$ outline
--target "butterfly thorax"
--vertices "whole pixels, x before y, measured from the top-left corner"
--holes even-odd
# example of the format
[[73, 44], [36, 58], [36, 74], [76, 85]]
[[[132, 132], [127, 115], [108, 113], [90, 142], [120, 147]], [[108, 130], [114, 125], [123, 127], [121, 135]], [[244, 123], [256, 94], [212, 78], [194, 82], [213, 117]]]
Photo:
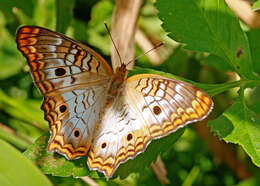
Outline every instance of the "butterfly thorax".
[[107, 99], [107, 103], [105, 104], [110, 105], [114, 100], [114, 99], [120, 95], [124, 87], [124, 83], [127, 76], [128, 70], [127, 72], [126, 66], [125, 64], [121, 65], [123, 66], [117, 67], [116, 71], [113, 76], [110, 82], [108, 93]]

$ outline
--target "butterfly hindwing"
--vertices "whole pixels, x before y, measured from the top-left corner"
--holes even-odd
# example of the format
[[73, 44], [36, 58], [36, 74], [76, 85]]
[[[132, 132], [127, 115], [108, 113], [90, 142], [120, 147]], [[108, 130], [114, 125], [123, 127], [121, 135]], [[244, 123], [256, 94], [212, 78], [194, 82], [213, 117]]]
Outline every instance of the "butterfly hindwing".
[[50, 97], [45, 98], [42, 107], [45, 113], [45, 119], [50, 123], [50, 127], [51, 135], [48, 146], [48, 151], [56, 151], [66, 156], [67, 159], [74, 159], [78, 157], [83, 156], [87, 153], [90, 146], [93, 138], [94, 130], [98, 121], [103, 107], [105, 102], [105, 98], [103, 95], [107, 89], [107, 85], [91, 87], [91, 88], [80, 89], [69, 92], [64, 93], [61, 95]]
[[103, 118], [110, 118], [109, 120], [103, 119], [98, 130], [95, 135], [93, 145], [91, 148], [88, 159], [88, 164], [91, 169], [98, 170], [104, 173], [107, 177], [111, 177], [119, 164], [133, 158], [139, 153], [144, 151], [151, 140], [159, 138], [173, 132], [189, 123], [201, 120], [207, 116], [213, 107], [213, 103], [208, 95], [199, 89], [187, 83], [157, 75], [149, 74], [141, 74], [129, 78], [126, 82], [125, 89], [120, 98], [119, 97], [110, 108], [106, 109]]

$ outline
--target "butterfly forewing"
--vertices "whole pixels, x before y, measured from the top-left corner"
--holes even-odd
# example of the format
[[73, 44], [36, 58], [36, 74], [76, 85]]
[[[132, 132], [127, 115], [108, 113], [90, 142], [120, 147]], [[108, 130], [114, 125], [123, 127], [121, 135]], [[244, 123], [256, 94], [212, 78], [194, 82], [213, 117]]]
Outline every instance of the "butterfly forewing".
[[139, 153], [144, 151], [151, 140], [165, 136], [190, 123], [201, 120], [209, 114], [213, 107], [213, 103], [209, 96], [201, 90], [187, 83], [176, 80], [169, 79], [162, 76], [150, 74], [143, 74], [130, 77], [127, 81], [125, 90], [121, 97], [115, 102], [113, 106], [105, 111], [104, 117], [111, 119], [102, 121], [94, 139], [93, 145], [90, 151], [88, 159], [88, 164], [91, 169], [102, 171], [107, 177], [111, 177], [119, 164], [130, 158], [134, 158]]
[[69, 159], [73, 159], [85, 155], [90, 147], [93, 136], [94, 130], [105, 101], [104, 95], [108, 88], [108, 84], [111, 78], [113, 72], [104, 59], [90, 48], [63, 35], [44, 28], [33, 26], [26, 26], [19, 28], [17, 34], [17, 42], [18, 48], [27, 59], [35, 83], [45, 98], [42, 107], [45, 113], [45, 119], [49, 122], [50, 126], [51, 137], [49, 141], [48, 151], [56, 151], [64, 155]]
[[17, 40], [18, 48], [26, 58], [31, 69], [31, 73], [37, 86], [43, 95], [50, 96], [80, 88], [95, 84], [96, 82], [103, 81], [109, 81], [112, 73], [111, 69], [104, 59], [90, 48], [63, 35], [43, 28], [31, 26], [20, 27], [17, 33]]

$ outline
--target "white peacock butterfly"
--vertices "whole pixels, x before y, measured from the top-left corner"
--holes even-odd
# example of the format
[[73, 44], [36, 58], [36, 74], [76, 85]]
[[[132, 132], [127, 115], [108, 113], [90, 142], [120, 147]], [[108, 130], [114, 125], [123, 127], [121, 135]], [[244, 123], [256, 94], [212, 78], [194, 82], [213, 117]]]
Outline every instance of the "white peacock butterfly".
[[154, 74], [140, 74], [127, 78], [126, 64], [122, 64], [114, 73], [106, 61], [92, 49], [59, 33], [35, 26], [22, 26], [17, 33], [17, 40], [18, 48], [27, 59], [35, 83], [44, 97], [42, 108], [45, 113], [45, 118], [49, 123], [51, 136], [48, 145], [48, 151], [55, 151], [63, 155], [70, 160], [86, 155], [89, 150], [87, 163], [90, 169], [103, 172], [107, 178], [112, 176], [119, 165], [140, 153], [144, 152], [151, 140], [163, 137], [190, 123], [204, 119], [211, 112], [213, 105], [211, 98], [201, 90], [188, 83]]

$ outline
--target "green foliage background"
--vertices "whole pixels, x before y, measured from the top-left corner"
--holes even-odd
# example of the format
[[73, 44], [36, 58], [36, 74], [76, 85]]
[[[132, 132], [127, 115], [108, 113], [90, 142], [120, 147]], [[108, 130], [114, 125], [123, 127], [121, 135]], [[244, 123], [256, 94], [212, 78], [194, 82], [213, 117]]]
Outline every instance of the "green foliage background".
[[[85, 157], [74, 161], [67, 161], [64, 157], [51, 153], [46, 153], [46, 146], [49, 135], [47, 122], [43, 120], [43, 112], [39, 109], [43, 98], [33, 84], [25, 60], [16, 48], [15, 37], [16, 29], [23, 25], [39, 25], [63, 33], [90, 46], [110, 62], [110, 40], [103, 24], [104, 20], [110, 24], [114, 4], [113, 0], [86, 1], [82, 0], [0, 0], [0, 167], [0, 185], [73, 185], [84, 185], [84, 181], [75, 178], [88, 175], [99, 184], [104, 185], [160, 185], [149, 164], [160, 154], [165, 164], [171, 185], [258, 185], [260, 180], [258, 179], [260, 162], [260, 76], [260, 29], [251, 30], [241, 23], [222, 0], [157, 0], [155, 4], [148, 0], [144, 2], [138, 22], [138, 25], [151, 39], [165, 41], [167, 49], [162, 55], [167, 57], [163, 64], [155, 67], [150, 64], [147, 57], [139, 58], [134, 69], [129, 75], [141, 73], [157, 73], [168, 77], [181, 79], [189, 82], [205, 90], [210, 96], [214, 96], [215, 107], [208, 123], [212, 132], [220, 139], [230, 144], [230, 148], [234, 150], [239, 158], [252, 174], [250, 179], [242, 180], [224, 164], [219, 164], [210, 153], [209, 148], [198, 136], [192, 127], [177, 132], [162, 139], [153, 141], [149, 146], [146, 152], [120, 166], [112, 180], [106, 180], [102, 174], [88, 170]], [[137, 47], [136, 51], [137, 55], [144, 53]], [[27, 174], [16, 174], [21, 171]], [[255, 9], [259, 8], [256, 2]]]

